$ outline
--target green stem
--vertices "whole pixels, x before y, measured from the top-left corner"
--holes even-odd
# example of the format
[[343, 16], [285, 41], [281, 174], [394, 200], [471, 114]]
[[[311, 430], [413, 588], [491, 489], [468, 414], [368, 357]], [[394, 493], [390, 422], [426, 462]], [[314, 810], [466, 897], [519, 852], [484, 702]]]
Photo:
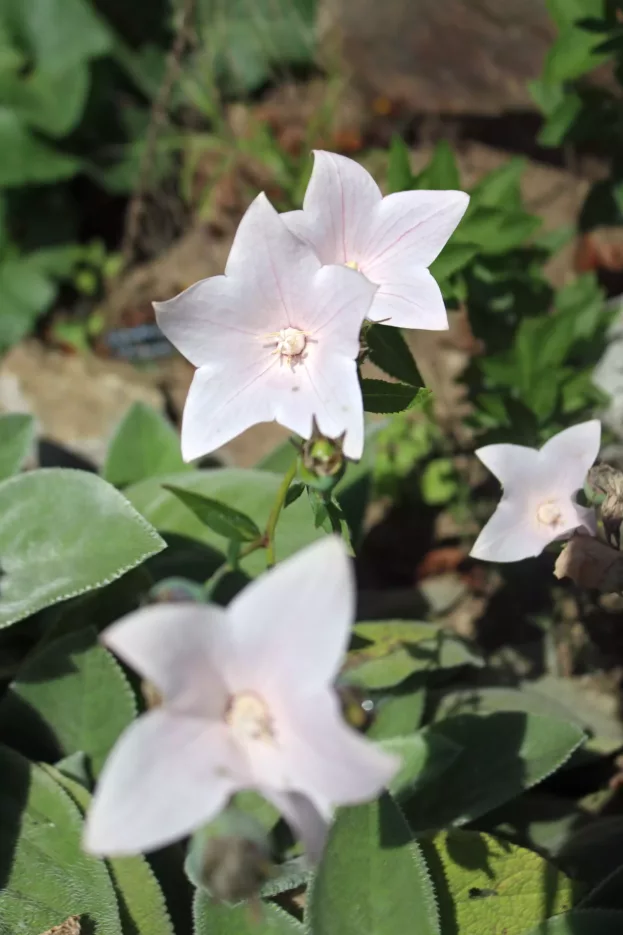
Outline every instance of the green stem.
[[267, 523], [264, 540], [267, 552], [267, 567], [272, 567], [275, 563], [276, 559], [275, 554], [275, 532], [277, 523], [285, 502], [288, 490], [296, 474], [297, 468], [297, 460], [296, 457], [285, 475], [278, 490], [277, 495], [272, 507]]

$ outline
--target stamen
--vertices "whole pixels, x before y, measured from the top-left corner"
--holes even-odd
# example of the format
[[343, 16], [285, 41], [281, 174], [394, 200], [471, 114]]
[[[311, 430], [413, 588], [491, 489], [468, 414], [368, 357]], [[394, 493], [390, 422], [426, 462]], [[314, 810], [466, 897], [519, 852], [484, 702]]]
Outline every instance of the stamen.
[[554, 501], [546, 501], [537, 507], [537, 520], [544, 525], [555, 527], [562, 521], [562, 513], [558, 504]]
[[238, 740], [243, 741], [260, 740], [266, 742], [273, 742], [274, 734], [271, 715], [267, 706], [261, 697], [253, 692], [241, 692], [231, 698], [224, 718]]

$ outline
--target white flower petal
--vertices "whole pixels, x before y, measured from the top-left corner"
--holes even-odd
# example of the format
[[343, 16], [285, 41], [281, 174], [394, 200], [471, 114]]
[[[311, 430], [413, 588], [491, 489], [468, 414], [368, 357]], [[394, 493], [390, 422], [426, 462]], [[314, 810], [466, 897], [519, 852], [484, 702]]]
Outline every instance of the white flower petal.
[[224, 276], [216, 276], [196, 283], [177, 296], [167, 301], [153, 303], [159, 327], [175, 347], [195, 366], [199, 367], [212, 361], [238, 360], [246, 348], [248, 352], [257, 348], [257, 333], [274, 330], [273, 310], [264, 308], [256, 303], [252, 305], [242, 296], [239, 283]]
[[345, 546], [337, 536], [329, 536], [297, 553], [248, 585], [228, 606], [229, 630], [238, 660], [237, 667], [238, 690], [256, 689], [261, 696], [268, 690], [275, 691], [287, 702], [290, 691], [307, 689], [316, 691], [330, 683], [338, 672], [347, 645], [354, 616], [355, 596], [354, 575]]
[[365, 802], [377, 797], [388, 784], [400, 767], [400, 758], [385, 752], [347, 725], [343, 718], [338, 700], [333, 691], [328, 690], [314, 695], [301, 694], [290, 698], [283, 720], [279, 725], [282, 732], [282, 744], [289, 761], [293, 787], [309, 797], [322, 812], [326, 802], [334, 806]]
[[[361, 389], [357, 375], [356, 362], [337, 355], [318, 353], [305, 362], [303, 374], [308, 386], [306, 398], [311, 400], [310, 409], [314, 413], [319, 430], [329, 438], [336, 438], [346, 431], [343, 447], [344, 456], [353, 460], [359, 460], [363, 454], [364, 438], [364, 413]], [[293, 412], [294, 399], [283, 400], [283, 411], [285, 417], [285, 407], [289, 406], [288, 413]], [[284, 416], [283, 424], [287, 425], [295, 431], [294, 420], [286, 421]], [[310, 438], [310, 430], [303, 437]]]
[[536, 518], [536, 507], [531, 508], [523, 498], [503, 497], [492, 517], [481, 531], [470, 553], [472, 557], [483, 560], [505, 563], [539, 555], [548, 544], [559, 536], [559, 532], [538, 522]]
[[359, 163], [346, 157], [323, 151], [314, 151], [314, 166], [304, 199], [303, 212], [293, 212], [282, 215], [285, 221], [297, 235], [311, 243], [323, 264], [344, 263], [356, 260], [357, 244], [366, 237], [373, 211], [382, 198], [380, 190], [371, 175]]
[[281, 360], [259, 344], [256, 356], [252, 359], [221, 368], [203, 367], [196, 371], [187, 397], [182, 420], [181, 444], [184, 460], [190, 461], [210, 453], [255, 424], [274, 420], [279, 399], [272, 390], [271, 375], [275, 376], [281, 364]]
[[392, 194], [384, 198], [375, 213], [373, 223], [369, 222], [367, 240], [360, 243], [358, 259], [362, 270], [372, 281], [377, 282], [387, 278], [384, 273], [385, 264], [407, 259], [416, 267], [428, 267], [438, 255], [456, 228], [467, 208], [469, 197], [466, 193], [458, 191], [411, 191]]
[[106, 646], [159, 690], [167, 703], [174, 705], [178, 711], [220, 718], [225, 708], [227, 692], [221, 673], [220, 657], [227, 628], [226, 613], [221, 607], [170, 603], [146, 607], [127, 615], [102, 633], [101, 638]]
[[319, 270], [321, 265], [313, 250], [292, 233], [263, 193], [258, 196], [247, 210], [238, 227], [226, 266], [226, 275], [239, 281], [246, 294], [249, 314], [258, 313], [260, 309], [271, 312], [269, 328], [265, 321], [265, 313], [262, 317], [262, 327], [257, 331], [277, 331], [289, 327], [301, 328], [296, 317], [301, 296], [305, 295], [309, 279]]
[[546, 473], [554, 477], [557, 493], [571, 496], [584, 485], [588, 472], [598, 457], [601, 439], [601, 424], [599, 420], [590, 420], [562, 431], [547, 441], [540, 450], [540, 460]]
[[316, 348], [320, 351], [327, 348], [333, 353], [340, 354], [355, 361], [360, 351], [360, 331], [378, 287], [360, 273], [342, 266], [326, 265], [313, 277], [313, 289], [309, 291], [305, 313], [305, 328], [314, 334], [309, 346], [310, 351]]
[[475, 454], [488, 469], [500, 482], [507, 493], [516, 490], [528, 490], [536, 478], [540, 477], [539, 471], [540, 465], [538, 451], [529, 447], [512, 444], [493, 444], [476, 449]]
[[305, 796], [297, 793], [287, 793], [277, 792], [271, 789], [260, 789], [261, 793], [280, 811], [296, 837], [302, 841], [309, 861], [316, 864], [321, 858], [326, 842], [329, 826], [328, 818], [321, 814], [311, 800]]
[[423, 330], [447, 330], [449, 326], [446, 308], [441, 291], [435, 279], [427, 269], [415, 267], [408, 258], [402, 258], [387, 264], [381, 271], [383, 278], [378, 280], [379, 288], [374, 298], [368, 317], [372, 320], [396, 327], [415, 328]]
[[92, 853], [109, 856], [141, 853], [164, 846], [185, 836], [215, 816], [233, 792], [249, 783], [245, 767], [224, 726], [204, 719], [175, 716], [163, 710], [155, 710], [141, 717], [124, 732], [110, 756], [101, 775], [87, 820], [84, 846]]

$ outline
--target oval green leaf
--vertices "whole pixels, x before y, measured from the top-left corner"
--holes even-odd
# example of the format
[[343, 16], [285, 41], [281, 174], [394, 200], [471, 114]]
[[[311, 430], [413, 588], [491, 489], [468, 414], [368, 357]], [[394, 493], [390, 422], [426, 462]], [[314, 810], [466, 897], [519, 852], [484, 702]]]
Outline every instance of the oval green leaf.
[[18, 472], [29, 454], [33, 444], [35, 429], [34, 421], [31, 416], [22, 414], [9, 414], [0, 416], [0, 482]]
[[369, 804], [339, 810], [336, 821], [331, 830], [323, 858], [312, 882], [306, 917], [306, 931], [312, 935], [401, 935], [412, 932], [418, 935], [441, 935], [434, 892], [423, 855], [398, 807], [387, 793], [379, 799]]
[[164, 548], [165, 543], [156, 532], [119, 492], [100, 478], [87, 472], [59, 469], [45, 469], [17, 476], [0, 483], [0, 627], [7, 626], [45, 607], [109, 583]]
[[[112, 747], [123, 730], [133, 721], [137, 714], [135, 698], [125, 674], [112, 655], [96, 642], [97, 634], [90, 628], [54, 640], [27, 661], [11, 686], [11, 691], [29, 706], [27, 718], [36, 713], [60, 748], [62, 755], [69, 755], [81, 751], [87, 755], [94, 775], [98, 775]], [[4, 700], [0, 707], [0, 721], [6, 702]]]
[[145, 404], [138, 402], [131, 407], [120, 424], [110, 444], [102, 474], [105, 479], [117, 487], [123, 487], [140, 481], [148, 477], [157, 476], [170, 472], [193, 470], [191, 466], [185, 464], [181, 454], [179, 437], [172, 425], [159, 413]]
[[206, 496], [171, 485], [165, 483], [164, 488], [170, 492], [176, 497], [197, 516], [200, 521], [220, 536], [240, 542], [252, 542], [260, 538], [261, 534], [260, 530], [255, 522], [239, 510]]
[[84, 853], [82, 849], [82, 819], [78, 809], [70, 797], [44, 770], [5, 747], [0, 747], [0, 813], [3, 817], [0, 827], [0, 860], [4, 869], [0, 901], [0, 935], [27, 935], [45, 932], [74, 914], [89, 920], [98, 935], [123, 935], [114, 888], [105, 864], [100, 860]]
[[573, 899], [572, 881], [538, 854], [504, 840], [474, 831], [454, 830], [420, 842], [432, 874], [439, 903], [442, 931], [452, 931], [467, 935], [480, 935], [485, 932], [519, 935], [527, 928], [546, 918], [571, 908]]
[[[258, 528], [264, 528], [283, 477], [265, 471], [234, 468], [219, 468], [145, 481], [126, 490], [126, 494], [142, 515], [160, 531], [186, 537], [211, 546], [226, 558], [227, 544], [222, 537], [205, 525], [175, 496], [162, 486], [166, 484], [210, 498], [245, 513], [257, 524]], [[285, 558], [322, 536], [322, 532], [314, 529], [313, 518], [305, 499], [301, 498], [284, 511], [278, 522], [276, 536], [276, 551], [278, 560]], [[241, 561], [241, 566], [248, 575], [256, 575], [266, 568], [266, 558], [262, 551], [257, 551]]]
[[434, 730], [462, 748], [450, 772], [440, 775], [434, 785], [421, 788], [409, 806], [409, 820], [415, 831], [441, 828], [471, 821], [513, 798], [539, 782], [559, 768], [583, 742], [585, 735], [576, 725], [549, 717], [513, 711], [507, 711], [486, 715], [458, 715], [437, 723]]
[[249, 905], [243, 904], [232, 906], [214, 902], [204, 891], [196, 891], [193, 908], [194, 924], [194, 935], [302, 935], [303, 927], [294, 917], [272, 903], [262, 903], [256, 919]]
[[[162, 890], [147, 860], [141, 856], [110, 858], [105, 862], [115, 884], [123, 926], [124, 935], [175, 935]], [[90, 793], [78, 782], [59, 772], [55, 767], [45, 764], [42, 767], [71, 797], [84, 817], [91, 801]]]
[[402, 383], [394, 383], [382, 380], [365, 378], [361, 382], [364, 408], [365, 412], [378, 413], [395, 413], [404, 411], [429, 397], [430, 393], [427, 389]]

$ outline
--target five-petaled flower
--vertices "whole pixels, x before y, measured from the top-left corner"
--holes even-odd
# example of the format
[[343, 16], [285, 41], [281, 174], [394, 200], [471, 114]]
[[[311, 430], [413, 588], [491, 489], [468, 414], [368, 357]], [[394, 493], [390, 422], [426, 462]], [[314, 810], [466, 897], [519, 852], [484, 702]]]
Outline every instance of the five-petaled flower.
[[594, 511], [575, 503], [575, 494], [583, 485], [589, 470], [599, 454], [601, 427], [599, 420], [591, 420], [560, 432], [545, 443], [540, 450], [512, 444], [491, 445], [475, 450], [477, 456], [503, 485], [503, 495], [497, 509], [478, 537], [470, 554], [475, 558], [499, 562], [510, 562], [537, 555], [553, 540], [566, 536], [579, 527], [583, 527], [592, 534], [596, 532]]
[[363, 404], [357, 373], [360, 330], [377, 287], [359, 273], [340, 265], [323, 266], [311, 247], [293, 235], [263, 194], [257, 197], [241, 220], [226, 265], [225, 274], [202, 280], [167, 302], [154, 303], [158, 324], [169, 339], [197, 369], [185, 405], [182, 428], [182, 452], [185, 460], [192, 460], [215, 450], [255, 423], [276, 421], [304, 438], [311, 437], [313, 416], [323, 434], [334, 439], [346, 431], [344, 454], [351, 459], [360, 459], [363, 449]]
[[304, 199], [303, 209], [282, 214], [292, 231], [312, 246], [323, 263], [330, 264], [340, 263], [358, 270], [379, 287], [367, 316], [372, 320], [400, 327], [442, 331], [448, 327], [447, 315], [440, 289], [428, 268], [438, 255], [457, 226], [467, 208], [470, 196], [460, 191], [410, 191], [383, 196], [372, 176], [360, 164], [346, 157], [323, 151], [315, 151], [314, 167]]
[[180, 838], [212, 819], [238, 789], [256, 789], [277, 807], [304, 842], [309, 856], [318, 859], [334, 805], [362, 802], [376, 797], [396, 772], [399, 762], [346, 725], [333, 684], [347, 646], [354, 615], [354, 583], [350, 562], [340, 538], [330, 536], [304, 550], [247, 586], [226, 609], [203, 605], [156, 605], [134, 612], [103, 633], [105, 644], [158, 688], [164, 704], [142, 716], [121, 736], [101, 775], [87, 823], [86, 849], [101, 855], [128, 854], [151, 850]]

